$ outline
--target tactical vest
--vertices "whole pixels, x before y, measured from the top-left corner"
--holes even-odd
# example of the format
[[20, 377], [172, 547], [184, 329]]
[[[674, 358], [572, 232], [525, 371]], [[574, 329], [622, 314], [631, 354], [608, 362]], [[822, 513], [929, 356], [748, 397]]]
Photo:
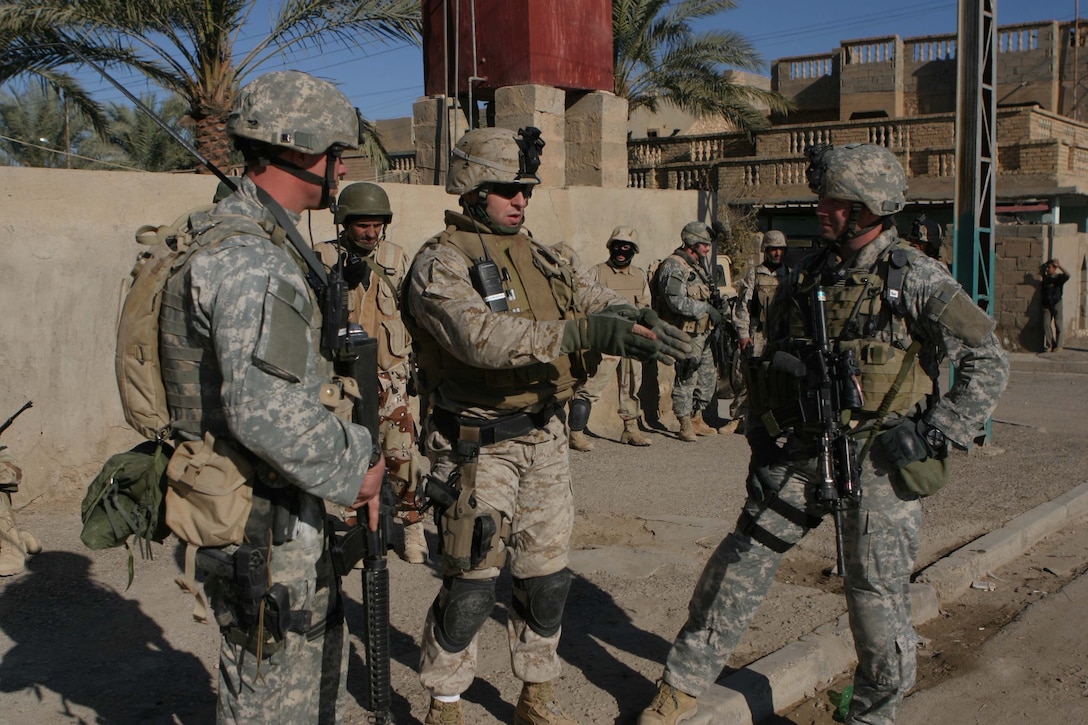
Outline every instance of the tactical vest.
[[[546, 363], [540, 362], [509, 369], [484, 369], [467, 364], [450, 353], [406, 314], [404, 318], [412, 335], [422, 379], [421, 386], [426, 395], [441, 388], [442, 397], [468, 407], [482, 407], [507, 412], [539, 410], [551, 402], [564, 402], [573, 396], [574, 383], [587, 377], [586, 361], [581, 353], [566, 355]], [[572, 264], [523, 234], [499, 235], [466, 231], [450, 226], [447, 230], [425, 244], [425, 248], [444, 244], [464, 255], [468, 267], [484, 256], [481, 244], [485, 244], [492, 260], [502, 269], [510, 310], [498, 314], [513, 315], [535, 321], [565, 320], [586, 316], [579, 302]]]
[[597, 273], [598, 281], [603, 285], [623, 296], [626, 300], [637, 307], [641, 307], [637, 299], [642, 293], [645, 287], [645, 276], [638, 267], [630, 266], [623, 271], [618, 271], [605, 261], [597, 265]]
[[[826, 298], [825, 311], [829, 339], [839, 351], [853, 350], [860, 367], [860, 384], [865, 397], [861, 411], [872, 413], [878, 409], [899, 373], [912, 340], [901, 307], [901, 286], [902, 276], [919, 253], [904, 242], [886, 249], [871, 269], [848, 269], [839, 283], [825, 286]], [[800, 271], [794, 282], [794, 297], [799, 304], [787, 305], [790, 341], [812, 340], [813, 334], [810, 325], [810, 301], [812, 289], [819, 280], [819, 271]], [[890, 403], [889, 412], [905, 413], [932, 391], [932, 385], [917, 356], [910, 363], [908, 373], [898, 392]], [[893, 252], [899, 267], [892, 264]]]
[[767, 314], [779, 284], [779, 278], [777, 272], [761, 273], [761, 269], [766, 269], [761, 266], [759, 270], [758, 268], [755, 275], [755, 288], [753, 293], [751, 314], [758, 322], [758, 331], [766, 331]]
[[[164, 288], [159, 320], [159, 344], [163, 381], [170, 411], [171, 429], [174, 436], [186, 440], [200, 440], [207, 432], [218, 438], [231, 438], [225, 415], [221, 394], [223, 379], [214, 351], [206, 339], [196, 337], [188, 324], [186, 311], [189, 294], [188, 268], [196, 254], [215, 247], [229, 237], [243, 234], [269, 238], [269, 233], [255, 221], [246, 217], [232, 216], [218, 223], [194, 239], [191, 253], [179, 258]], [[320, 306], [316, 304], [311, 291], [304, 317], [320, 318]], [[293, 288], [283, 291], [283, 299], [291, 299], [297, 294]], [[283, 247], [282, 239], [271, 238], [272, 243]], [[316, 330], [311, 344], [317, 344]], [[294, 259], [296, 254], [288, 248]]]
[[[659, 284], [664, 281], [660, 279], [665, 263], [672, 259], [686, 273], [685, 292], [688, 297], [695, 300], [705, 302], [709, 301], [711, 294], [709, 280], [704, 272], [696, 268], [694, 264], [684, 255], [675, 251], [658, 269], [657, 275]], [[710, 328], [709, 313], [693, 319], [679, 314], [673, 311], [665, 300], [665, 290], [662, 288], [657, 292], [662, 299], [658, 313], [663, 320], [677, 327], [690, 334], [700, 334], [705, 332]]]
[[[379, 242], [372, 253], [366, 257], [370, 278], [368, 288], [360, 284], [349, 290], [349, 320], [362, 326], [367, 333], [378, 340], [377, 362], [379, 370], [386, 372], [407, 364], [411, 347], [411, 339], [401, 319], [398, 297], [405, 257], [404, 252], [394, 244], [383, 240]], [[317, 248], [324, 264], [329, 267], [337, 263], [340, 251], [340, 245], [330, 242], [320, 244]]]

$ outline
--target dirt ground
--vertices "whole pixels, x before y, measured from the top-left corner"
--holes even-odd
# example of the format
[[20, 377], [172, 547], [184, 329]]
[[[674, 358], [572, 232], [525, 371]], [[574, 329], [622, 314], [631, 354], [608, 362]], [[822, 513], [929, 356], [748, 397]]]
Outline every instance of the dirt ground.
[[[576, 576], [568, 602], [560, 653], [566, 664], [556, 690], [567, 709], [583, 723], [631, 723], [650, 699], [670, 642], [685, 618], [688, 596], [708, 553], [733, 524], [742, 496], [747, 447], [742, 436], [717, 436], [689, 445], [659, 431], [651, 448], [621, 447], [610, 433], [598, 440], [597, 451], [572, 456], [578, 518], [571, 566]], [[13, 724], [178, 722], [199, 723], [214, 720], [217, 631], [191, 621], [192, 602], [172, 583], [180, 569], [181, 549], [174, 540], [155, 548], [155, 560], [136, 560], [136, 580], [127, 592], [125, 551], [89, 552], [79, 543], [78, 501], [32, 503], [20, 512], [20, 522], [42, 539], [47, 551], [31, 559], [30, 573], [0, 581], [0, 721]], [[954, 483], [924, 503], [925, 523], [919, 568], [1040, 503], [1048, 501], [1086, 480], [1084, 442], [1088, 424], [1088, 391], [1083, 374], [1016, 372], [995, 416], [992, 445], [954, 456]], [[845, 610], [838, 581], [828, 574], [833, 563], [832, 531], [827, 523], [790, 553], [768, 598], [729, 664], [737, 668], [791, 641]], [[439, 585], [434, 568], [391, 561], [394, 712], [398, 723], [419, 722], [428, 701], [415, 676], [422, 619]], [[519, 685], [510, 672], [505, 623], [510, 580], [501, 579], [498, 606], [481, 633], [477, 682], [465, 693], [467, 723], [511, 722]], [[993, 592], [972, 592], [933, 625], [951, 629], [922, 633], [936, 642], [940, 655], [921, 657], [925, 679], [967, 664], [956, 655], [980, 626], [998, 627], [1024, 605], [1003, 601], [1005, 586]], [[361, 644], [353, 637], [346, 722], [366, 722]], [[358, 576], [347, 581], [349, 623], [355, 631], [360, 621]], [[1036, 572], [1038, 583], [1025, 574], [1023, 588], [1051, 591], [1061, 576]], [[1002, 601], [983, 626], [962, 615], [984, 611]], [[824, 722], [803, 716], [783, 722]]]

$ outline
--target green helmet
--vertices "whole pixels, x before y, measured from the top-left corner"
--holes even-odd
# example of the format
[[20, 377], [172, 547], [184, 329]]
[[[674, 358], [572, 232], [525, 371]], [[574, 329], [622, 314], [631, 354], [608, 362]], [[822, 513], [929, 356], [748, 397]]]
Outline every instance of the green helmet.
[[298, 71], [277, 71], [265, 74], [250, 82], [238, 92], [227, 121], [227, 133], [236, 138], [247, 139], [308, 154], [323, 154], [332, 147], [358, 148], [360, 134], [359, 114], [343, 94], [330, 83]]
[[638, 234], [637, 229], [627, 226], [618, 226], [613, 229], [605, 248], [611, 249], [613, 241], [625, 241], [631, 243], [635, 253], [639, 253], [638, 238]]
[[472, 191], [487, 183], [505, 184], [510, 183], [538, 185], [541, 181], [536, 173], [539, 164], [539, 152], [544, 143], [539, 138], [539, 130], [531, 127], [519, 130], [517, 134], [512, 130], [498, 127], [470, 130], [458, 141], [452, 153], [446, 179], [446, 192], [452, 194], [461, 195]]
[[710, 229], [703, 223], [699, 221], [692, 221], [684, 226], [681, 233], [681, 238], [682, 242], [685, 247], [692, 247], [700, 243], [711, 244], [713, 241]]
[[[213, 203], [217, 203], [234, 193], [234, 189], [224, 181], [220, 181], [213, 197]], [[229, 176], [228, 179], [237, 187], [240, 181], [240, 177], [236, 176]]]
[[350, 217], [370, 216], [383, 218], [385, 224], [390, 224], [393, 216], [388, 195], [384, 189], [375, 183], [365, 182], [358, 182], [348, 186], [340, 193], [334, 216], [335, 223], [343, 225]]
[[761, 246], [761, 251], [766, 251], [775, 248], [787, 248], [787, 244], [785, 236], [781, 231], [775, 230], [770, 230], [764, 234]]
[[862, 203], [871, 213], [879, 217], [889, 216], [902, 210], [906, 203], [907, 182], [905, 173], [900, 163], [893, 154], [884, 147], [872, 144], [851, 144], [837, 148], [822, 144], [808, 148], [810, 164], [806, 172], [811, 190], [819, 196]]

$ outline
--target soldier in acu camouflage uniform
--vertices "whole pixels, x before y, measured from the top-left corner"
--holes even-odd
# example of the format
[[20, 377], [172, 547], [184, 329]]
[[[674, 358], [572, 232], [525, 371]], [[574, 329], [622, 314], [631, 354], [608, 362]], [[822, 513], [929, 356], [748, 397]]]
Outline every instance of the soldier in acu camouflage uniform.
[[402, 505], [401, 515], [405, 525], [405, 548], [401, 558], [411, 563], [424, 563], [427, 551], [422, 522], [414, 503], [420, 473], [415, 424], [408, 397], [410, 338], [399, 313], [399, 297], [410, 261], [402, 248], [385, 237], [393, 216], [388, 195], [379, 185], [367, 181], [348, 185], [340, 194], [334, 214], [335, 223], [344, 226], [339, 241], [317, 245], [322, 261], [329, 267], [339, 264], [341, 273], [349, 286], [349, 321], [357, 324], [378, 341], [379, 395], [379, 442], [385, 458], [387, 475]]
[[[891, 216], [905, 206], [906, 179], [898, 160], [886, 149], [872, 145], [816, 148], [809, 169], [810, 186], [820, 197], [817, 216], [825, 246], [804, 259], [780, 286], [769, 318], [767, 361], [772, 351], [798, 351], [812, 342], [811, 302], [818, 284], [826, 292], [829, 338], [835, 348], [856, 351], [860, 369], [857, 375], [866, 400], [852, 409], [849, 433], [863, 453], [859, 453], [861, 500], [850, 503], [843, 513], [846, 597], [858, 661], [847, 723], [892, 724], [903, 695], [914, 683], [917, 638], [911, 623], [909, 581], [919, 544], [920, 492], [933, 492], [946, 475], [948, 441], [962, 448], [971, 444], [994, 408], [1008, 378], [1008, 361], [993, 332], [994, 322], [977, 307], [943, 266], [898, 240]], [[658, 694], [639, 720], [640, 725], [675, 724], [695, 715], [697, 696], [718, 676], [770, 586], [783, 555], [828, 513], [819, 496], [814, 433], [797, 423], [777, 436], [755, 422], [774, 422], [785, 411], [797, 408], [798, 378], [793, 378], [794, 408], [786, 401], [788, 385], [775, 386], [771, 367], [757, 366], [751, 379], [748, 435], [753, 451], [748, 478], [748, 497], [735, 529], [712, 554], [690, 600], [689, 615], [667, 658]], [[956, 367], [955, 386], [933, 406], [928, 406], [929, 381], [915, 355], [921, 345], [936, 344]], [[877, 411], [886, 402], [887, 416]]]
[[[578, 388], [570, 404], [570, 448], [587, 452], [595, 446], [584, 433], [592, 407], [612, 380], [616, 380], [618, 391], [619, 415], [625, 424], [620, 443], [638, 446], [649, 446], [652, 442], [639, 430], [640, 404], [638, 394], [642, 380], [642, 364], [637, 360], [605, 355], [599, 364], [597, 372]], [[637, 230], [632, 227], [620, 226], [614, 229], [606, 245], [609, 252], [609, 259], [588, 269], [591, 278], [620, 294], [637, 308], [650, 307], [650, 290], [646, 273], [642, 268], [632, 265], [633, 256], [639, 252]]]
[[552, 684], [561, 671], [557, 652], [564, 606], [571, 579], [566, 563], [574, 514], [567, 431], [562, 411], [578, 380], [586, 378], [585, 351], [645, 359], [689, 354], [686, 336], [591, 279], [565, 247], [540, 245], [523, 227], [524, 212], [538, 178], [540, 131], [491, 128], [467, 132], [454, 149], [446, 182], [447, 192], [458, 195], [463, 212], [446, 211], [446, 230], [425, 243], [410, 266], [404, 311], [418, 359], [421, 392], [432, 402], [424, 433], [433, 478], [447, 482], [455, 502], [441, 513], [439, 527], [443, 558], [443, 584], [425, 620], [420, 681], [433, 698], [425, 723], [463, 723], [460, 696], [475, 679], [477, 634], [495, 604], [495, 580], [508, 561], [513, 581], [513, 603], [507, 614], [513, 672], [524, 684], [514, 715], [515, 724], [575, 723], [557, 704]]
[[680, 423], [680, 440], [694, 442], [697, 435], [714, 435], [718, 432], [703, 421], [701, 412], [712, 402], [716, 388], [717, 369], [708, 340], [713, 327], [722, 321], [722, 313], [710, 303], [712, 286], [707, 258], [713, 242], [711, 231], [703, 222], [694, 221], [686, 224], [681, 233], [682, 245], [661, 263], [655, 277], [659, 298], [659, 309], [663, 318], [691, 335], [698, 357], [677, 367], [672, 395], [673, 411]]
[[288, 593], [286, 631], [279, 639], [258, 623], [245, 624], [232, 582], [213, 575], [206, 580], [206, 590], [221, 630], [217, 716], [220, 722], [334, 722], [337, 698], [344, 694], [347, 652], [338, 580], [329, 561], [324, 501], [355, 508], [372, 502], [370, 526], [376, 528], [377, 498], [385, 463], [366, 429], [337, 418], [322, 402], [331, 370], [317, 351], [321, 307], [307, 280], [308, 266], [285, 236], [304, 210], [327, 208], [344, 169], [339, 152], [359, 144], [359, 117], [345, 96], [330, 84], [296, 71], [262, 75], [239, 91], [226, 126], [247, 164], [237, 191], [220, 202], [206, 221], [208, 233], [224, 224], [232, 233], [223, 241], [193, 254], [183, 272], [172, 277], [165, 290], [160, 337], [173, 436], [182, 441], [216, 440], [235, 449], [253, 465], [253, 509], [246, 527], [246, 538], [268, 558], [268, 585], [282, 584]]

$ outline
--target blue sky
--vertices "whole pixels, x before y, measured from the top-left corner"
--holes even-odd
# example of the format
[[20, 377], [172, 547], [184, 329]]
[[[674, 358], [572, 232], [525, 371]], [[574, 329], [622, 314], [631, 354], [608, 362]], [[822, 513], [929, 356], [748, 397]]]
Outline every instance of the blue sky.
[[[738, 8], [704, 22], [699, 29], [722, 28], [734, 30], [746, 36], [768, 65], [774, 58], [828, 52], [839, 45], [839, 41], [894, 34], [905, 37], [956, 32], [957, 0], [919, 0], [913, 4], [899, 0], [738, 0]], [[414, 45], [376, 44], [361, 55], [357, 50], [331, 49], [324, 54], [309, 52], [295, 54], [281, 65], [267, 65], [260, 70], [295, 68], [335, 81], [370, 120], [411, 115], [411, 103], [423, 93], [422, 50]], [[1053, 19], [1073, 20], [1076, 0], [997, 0], [998, 25]], [[239, 48], [245, 50], [245, 42], [270, 24], [269, 18], [281, 0], [260, 0], [248, 23], [254, 32], [243, 31]], [[104, 81], [81, 74], [96, 99], [123, 102], [121, 94]], [[119, 77], [133, 93], [157, 90], [141, 78], [123, 75]], [[1088, 0], [1082, 4], [1080, 15], [1088, 17]]]

